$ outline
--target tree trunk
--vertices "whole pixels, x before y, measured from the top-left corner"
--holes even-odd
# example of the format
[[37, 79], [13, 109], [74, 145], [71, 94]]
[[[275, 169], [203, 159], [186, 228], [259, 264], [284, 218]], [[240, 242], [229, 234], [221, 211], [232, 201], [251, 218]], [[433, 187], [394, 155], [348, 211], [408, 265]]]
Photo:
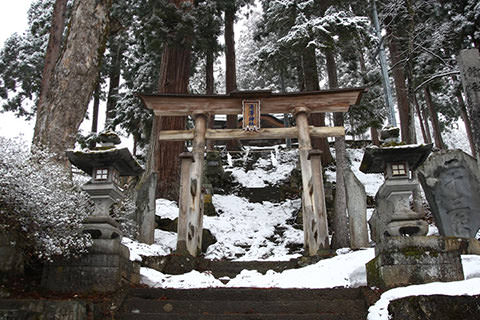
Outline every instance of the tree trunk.
[[54, 70], [62, 48], [63, 33], [65, 28], [65, 23], [68, 0], [56, 0], [52, 17], [52, 23], [47, 48], [42, 75], [41, 89], [37, 105], [37, 120], [34, 131], [33, 144], [38, 145], [41, 128], [46, 126], [45, 122], [47, 117], [45, 113], [50, 110], [44, 110], [42, 103], [46, 96], [48, 90], [50, 90], [50, 85]]
[[[226, 73], [226, 93], [228, 94], [232, 92], [237, 90], [236, 75], [236, 61], [235, 50], [234, 27], [234, 23], [236, 11], [235, 4], [230, 4], [226, 6], [225, 13], [225, 29], [224, 33], [225, 45]], [[227, 115], [227, 120], [226, 125], [227, 129], [233, 129], [237, 128], [238, 119], [237, 115]], [[239, 141], [231, 140], [226, 142], [227, 150], [239, 150]]]
[[[305, 91], [316, 91], [320, 90], [319, 83], [319, 78], [317, 70], [317, 65], [316, 61], [315, 48], [313, 46], [304, 48], [302, 55], [302, 63], [303, 75], [305, 86]], [[327, 138], [312, 138], [311, 141], [313, 149], [318, 149], [322, 151], [322, 165], [325, 166], [333, 162], [333, 158], [331, 154]], [[318, 127], [325, 126], [325, 113], [316, 113], [309, 116], [309, 124]]]
[[[179, 164], [178, 157], [184, 150], [185, 146], [184, 142], [157, 141], [160, 130], [180, 130], [185, 129], [186, 121], [186, 117], [159, 117], [155, 116], [152, 131], [152, 136], [155, 141], [151, 141], [155, 146], [155, 158], [154, 169], [158, 174], [156, 197], [174, 200], [178, 200], [179, 180]], [[188, 93], [188, 88], [190, 71], [191, 55], [191, 39], [186, 39], [186, 43], [190, 44], [190, 46], [180, 47], [166, 46], [164, 49], [161, 63], [159, 93]]]
[[414, 97], [415, 101], [416, 109], [419, 120], [420, 125], [423, 139], [424, 141], [424, 143], [432, 143], [429, 141], [431, 141], [429, 136], [427, 136], [425, 127], [425, 123], [423, 120], [422, 112], [421, 111], [421, 107], [419, 103], [418, 104], [418, 100], [415, 95]]
[[426, 87], [425, 85], [424, 90], [425, 98], [428, 109], [429, 109], [431, 118], [434, 136], [435, 144], [436, 147], [440, 149], [445, 149], [445, 146], [442, 139], [441, 134], [438, 118], [438, 116], [433, 103], [431, 94], [430, 90], [427, 85]]
[[373, 145], [380, 146], [380, 141], [378, 131], [376, 128], [372, 127], [370, 128], [372, 143]]
[[106, 109], [106, 123], [108, 127], [114, 130], [112, 120], [115, 116], [115, 112], [116, 106], [118, 99], [121, 71], [121, 65], [123, 54], [125, 48], [124, 46], [115, 35], [111, 35], [110, 38], [109, 45], [110, 53], [112, 57], [109, 73], [109, 89], [107, 98]]
[[398, 42], [391, 30], [387, 29], [389, 32], [390, 40], [388, 44], [389, 48], [391, 61], [392, 65], [392, 74], [394, 79], [396, 95], [400, 119], [401, 139], [405, 142], [409, 143], [411, 140], [409, 128], [410, 117], [409, 116], [409, 108], [405, 76], [401, 62], [401, 56]]
[[99, 109], [101, 90], [100, 79], [98, 79], [96, 87], [93, 95], [94, 97], [93, 107], [92, 118], [92, 124], [91, 131], [96, 133], [97, 131], [98, 133], [98, 119]]
[[424, 122], [424, 126], [428, 140], [428, 143], [432, 143], [432, 135], [431, 135], [428, 113], [425, 107], [422, 107], [421, 110], [422, 110], [422, 114]]
[[60, 161], [65, 160], [64, 164], [68, 165], [65, 158], [65, 149], [74, 147], [78, 129], [85, 116], [86, 111], [97, 81], [109, 25], [109, 13], [111, 5], [111, 0], [78, 0], [74, 4], [70, 27], [63, 51], [52, 73], [49, 86], [47, 87], [40, 105], [41, 112], [37, 117], [34, 144], [41, 147], [46, 147], [52, 152], [57, 154]]
[[408, 25], [409, 29], [408, 36], [408, 51], [406, 67], [407, 82], [408, 116], [408, 135], [409, 139], [405, 141], [409, 144], [416, 144], [417, 140], [415, 126], [415, 116], [414, 109], [415, 93], [413, 69], [414, 69], [414, 46], [415, 18], [416, 12], [415, 12], [412, 4], [412, 0], [406, 0], [406, 5], [408, 13]]
[[[206, 94], [209, 95], [213, 95], [214, 93], [214, 53], [211, 49], [206, 52]], [[211, 115], [208, 120], [208, 128], [213, 129], [214, 127], [215, 115]], [[213, 151], [214, 147], [214, 141], [212, 140], [207, 140], [207, 151]]]
[[[346, 201], [346, 194], [344, 174], [346, 165], [346, 153], [345, 136], [335, 138], [336, 171], [335, 211], [332, 222], [332, 249], [336, 249], [350, 246], [347, 212]], [[326, 49], [324, 50], [326, 61], [326, 65], [330, 90], [338, 87], [337, 67], [334, 53], [332, 49]], [[344, 115], [340, 112], [336, 112], [334, 115], [334, 122], [335, 126], [344, 126]]]
[[474, 158], [476, 154], [476, 150], [475, 145], [473, 141], [473, 135], [471, 123], [468, 114], [465, 102], [464, 101], [461, 90], [459, 88], [456, 92], [456, 96], [459, 103], [461, 117], [465, 125], [467, 136], [468, 137], [472, 155]]

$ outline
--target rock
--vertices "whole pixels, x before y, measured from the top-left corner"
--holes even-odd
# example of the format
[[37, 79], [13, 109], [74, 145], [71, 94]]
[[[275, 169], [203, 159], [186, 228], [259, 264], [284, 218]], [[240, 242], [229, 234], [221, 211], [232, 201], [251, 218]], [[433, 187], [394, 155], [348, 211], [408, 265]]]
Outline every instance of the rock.
[[480, 173], [476, 161], [467, 154], [460, 150], [444, 150], [430, 156], [426, 162], [418, 170], [420, 181], [424, 190], [436, 223], [441, 235], [449, 237], [457, 237], [474, 238], [480, 227], [480, 188]]
[[397, 141], [400, 135], [400, 129], [397, 127], [384, 127], [380, 132], [380, 136], [381, 140], [386, 141]]
[[166, 218], [162, 218], [159, 216], [155, 216], [155, 220], [157, 227], [155, 228], [160, 229], [166, 231], [173, 232], [177, 232], [178, 224], [178, 218], [176, 218], [173, 220]]
[[210, 230], [204, 228], [203, 230], [202, 237], [202, 252], [204, 253], [206, 252], [208, 247], [211, 245], [215, 244], [217, 241], [216, 237], [212, 234]]
[[212, 195], [210, 194], [205, 194], [204, 197], [204, 215], [207, 216], [217, 216], [217, 213], [212, 201]]
[[392, 320], [440, 320], [463, 319], [480, 319], [480, 296], [457, 296], [435, 295], [427, 296], [411, 296], [391, 301], [388, 308]]

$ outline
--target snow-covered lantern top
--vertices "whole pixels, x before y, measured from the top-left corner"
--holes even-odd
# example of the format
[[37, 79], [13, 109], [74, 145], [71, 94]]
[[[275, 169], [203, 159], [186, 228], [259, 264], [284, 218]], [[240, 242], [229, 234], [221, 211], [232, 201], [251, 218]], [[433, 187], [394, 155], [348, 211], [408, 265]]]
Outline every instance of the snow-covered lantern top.
[[427, 145], [402, 145], [391, 147], [372, 147], [366, 148], [360, 167], [360, 171], [367, 173], [383, 173], [386, 179], [410, 179], [413, 171], [424, 162], [430, 153], [433, 145], [429, 144]]

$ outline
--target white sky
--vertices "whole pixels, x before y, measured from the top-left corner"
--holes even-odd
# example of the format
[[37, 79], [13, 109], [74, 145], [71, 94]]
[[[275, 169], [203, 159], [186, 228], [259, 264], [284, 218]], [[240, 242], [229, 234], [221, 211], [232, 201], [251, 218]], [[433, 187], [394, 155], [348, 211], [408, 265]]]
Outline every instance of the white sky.
[[[27, 24], [27, 12], [31, 4], [32, 0], [0, 0], [0, 47], [3, 47], [3, 43], [13, 32], [22, 33], [25, 31]], [[5, 136], [10, 137], [18, 135], [20, 133], [24, 134], [27, 141], [30, 141], [33, 134], [33, 128], [34, 124], [33, 121], [27, 122], [23, 119], [17, 118], [10, 113], [0, 113], [0, 136]]]

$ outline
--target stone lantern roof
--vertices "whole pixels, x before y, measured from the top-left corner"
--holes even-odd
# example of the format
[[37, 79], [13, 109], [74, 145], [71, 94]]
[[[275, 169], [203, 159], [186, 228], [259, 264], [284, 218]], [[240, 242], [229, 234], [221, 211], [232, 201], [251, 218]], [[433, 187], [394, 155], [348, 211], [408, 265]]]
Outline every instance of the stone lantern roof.
[[370, 147], [366, 148], [360, 167], [360, 171], [364, 173], [384, 173], [387, 163], [402, 162], [407, 162], [410, 169], [413, 171], [425, 161], [432, 150], [433, 144], [429, 144], [427, 145], [402, 145], [391, 147]]
[[86, 173], [92, 176], [94, 168], [105, 167], [113, 167], [118, 171], [120, 176], [138, 176], [142, 174], [144, 170], [138, 162], [133, 157], [127, 148], [118, 149], [114, 148], [103, 150], [96, 150], [76, 151], [70, 150], [66, 152], [66, 154], [71, 163]]

